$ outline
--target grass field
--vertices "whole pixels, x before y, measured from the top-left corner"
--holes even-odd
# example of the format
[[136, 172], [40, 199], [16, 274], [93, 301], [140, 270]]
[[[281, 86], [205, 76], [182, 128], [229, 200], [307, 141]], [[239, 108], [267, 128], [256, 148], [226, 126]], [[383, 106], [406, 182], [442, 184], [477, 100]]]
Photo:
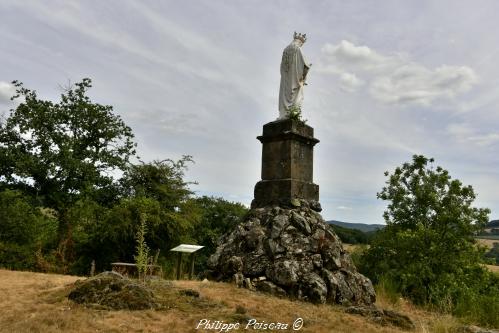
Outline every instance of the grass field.
[[490, 249], [492, 248], [494, 243], [499, 243], [499, 239], [480, 238], [479, 238], [476, 238], [479, 243], [483, 245], [488, 246], [486, 247]]
[[[169, 297], [172, 306], [166, 310], [127, 311], [109, 311], [90, 309], [69, 301], [66, 297], [69, 290], [78, 277], [69, 276], [0, 270], [0, 332], [175, 332], [209, 332], [195, 329], [201, 319], [216, 320], [241, 324], [239, 331], [243, 331], [248, 319], [254, 318], [259, 322], [278, 322], [291, 324], [298, 318], [303, 318], [304, 325], [300, 332], [328, 333], [333, 332], [394, 332], [405, 332], [397, 328], [381, 326], [361, 317], [344, 313], [341, 307], [326, 305], [317, 305], [273, 297], [237, 288], [232, 284], [194, 281], [180, 281], [174, 283], [172, 290], [177, 287], [194, 289], [200, 292], [201, 297], [198, 301], [180, 297], [172, 291], [160, 297]], [[406, 314], [413, 319], [417, 327], [415, 333], [435, 332], [452, 332], [460, 325], [453, 317], [441, 315], [421, 310], [402, 300], [392, 304], [380, 295], [378, 305], [384, 308], [391, 308]], [[247, 331], [259, 332], [252, 329]], [[242, 307], [236, 312], [238, 306]]]
[[494, 272], [499, 273], [499, 266], [495, 265], [486, 265], [486, 267], [490, 270]]

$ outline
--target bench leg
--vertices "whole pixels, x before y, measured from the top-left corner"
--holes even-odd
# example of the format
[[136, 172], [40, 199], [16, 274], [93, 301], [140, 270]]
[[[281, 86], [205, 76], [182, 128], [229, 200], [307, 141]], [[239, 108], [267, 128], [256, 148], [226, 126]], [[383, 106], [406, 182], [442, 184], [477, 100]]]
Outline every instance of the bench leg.
[[189, 274], [189, 280], [191, 280], [194, 273], [194, 268], [195, 254], [193, 253], [191, 253], [191, 264]]
[[181, 266], [182, 252], [178, 252], [177, 261], [177, 280], [180, 280], [181, 274]]

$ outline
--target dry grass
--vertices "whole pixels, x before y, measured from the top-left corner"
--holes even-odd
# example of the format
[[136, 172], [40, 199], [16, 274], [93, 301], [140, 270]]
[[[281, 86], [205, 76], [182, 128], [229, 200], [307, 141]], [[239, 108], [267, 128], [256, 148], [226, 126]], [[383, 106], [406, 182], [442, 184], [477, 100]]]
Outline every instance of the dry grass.
[[[360, 317], [344, 313], [340, 307], [327, 305], [317, 305], [273, 297], [237, 288], [231, 284], [193, 281], [183, 281], [175, 282], [173, 287], [165, 288], [158, 294], [163, 304], [170, 304], [167, 308], [162, 310], [130, 311], [105, 311], [86, 308], [67, 300], [66, 296], [72, 284], [79, 277], [0, 270], [0, 332], [183, 332], [204, 332], [195, 328], [201, 319], [217, 320], [241, 324], [239, 331], [243, 331], [248, 319], [253, 317], [259, 321], [287, 323], [291, 324], [299, 317], [304, 319], [304, 326], [301, 332], [327, 333], [332, 332], [404, 332], [397, 328], [380, 326]], [[389, 301], [381, 295], [378, 305], [405, 313], [413, 319], [417, 326], [416, 333], [437, 332], [451, 332], [459, 325], [454, 318], [424, 311], [403, 300]], [[201, 299], [179, 296], [176, 288], [189, 288], [200, 291]]]
[[485, 265], [487, 268], [493, 272], [499, 273], [499, 266], [495, 265]]
[[476, 239], [480, 244], [485, 246], [489, 249], [492, 249], [494, 243], [499, 243], [499, 240], [495, 239], [490, 239], [476, 238]]
[[359, 245], [355, 244], [353, 244], [343, 243], [343, 247], [348, 253], [352, 253], [355, 249], [359, 247]]

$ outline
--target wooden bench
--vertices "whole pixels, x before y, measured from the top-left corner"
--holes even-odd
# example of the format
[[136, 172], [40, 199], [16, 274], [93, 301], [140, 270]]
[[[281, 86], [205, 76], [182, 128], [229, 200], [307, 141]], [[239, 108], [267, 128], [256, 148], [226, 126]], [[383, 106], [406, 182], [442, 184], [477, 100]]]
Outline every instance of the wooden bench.
[[[137, 276], [138, 274], [137, 265], [133, 263], [114, 262], [116, 263], [111, 263], [112, 269], [112, 270], [125, 276]], [[148, 270], [148, 274], [149, 274], [162, 277], [164, 275], [163, 274], [161, 266], [157, 265], [149, 265], [147, 266]]]

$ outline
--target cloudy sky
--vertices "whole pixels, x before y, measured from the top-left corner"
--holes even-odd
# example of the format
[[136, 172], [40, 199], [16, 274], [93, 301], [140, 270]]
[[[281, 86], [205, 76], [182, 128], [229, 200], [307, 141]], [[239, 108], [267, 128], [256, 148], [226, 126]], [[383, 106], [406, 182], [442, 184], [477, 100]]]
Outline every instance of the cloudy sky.
[[306, 87], [303, 114], [321, 141], [315, 148], [314, 180], [319, 186], [324, 218], [350, 222], [381, 223], [385, 204], [375, 197], [385, 182], [384, 172], [410, 160], [413, 153], [432, 157], [453, 176], [474, 187], [478, 195], [476, 206], [492, 208], [491, 218], [499, 218], [499, 28], [497, 1], [254, 1], [250, 0], [162, 1], [18, 1], [1, 0], [0, 5], [0, 112], [11, 109], [12, 80], [18, 79], [47, 99], [57, 100], [63, 86], [89, 76], [95, 85], [89, 93], [95, 102], [112, 105], [135, 133], [140, 157], [144, 161], [192, 155], [196, 163], [188, 171], [187, 177], [200, 183], [192, 188], [200, 195], [209, 194], [248, 204], [252, 198], [254, 185], [260, 178], [261, 144], [255, 139], [264, 124], [278, 117], [279, 64], [283, 48], [290, 43], [293, 31], [307, 33], [308, 39], [302, 50], [312, 67]]

